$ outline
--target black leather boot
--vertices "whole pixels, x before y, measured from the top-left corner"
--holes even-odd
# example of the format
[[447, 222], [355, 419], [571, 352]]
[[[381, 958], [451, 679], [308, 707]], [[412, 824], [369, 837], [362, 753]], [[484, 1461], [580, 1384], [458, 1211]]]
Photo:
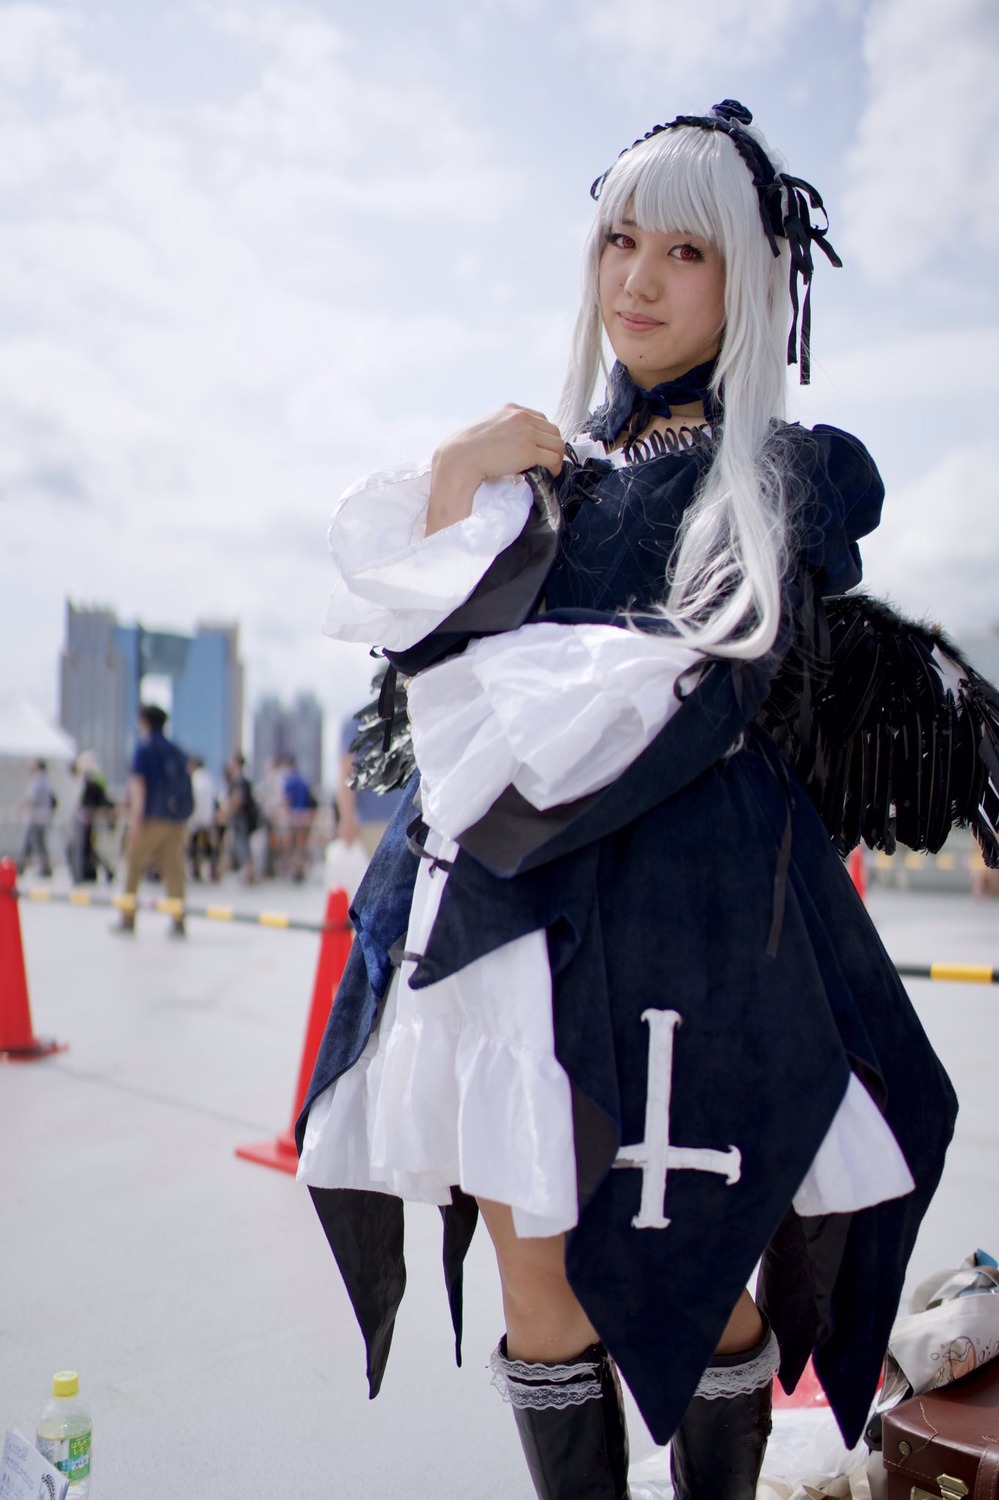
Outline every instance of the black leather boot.
[[494, 1382], [511, 1405], [538, 1500], [628, 1500], [628, 1442], [620, 1384], [614, 1364], [602, 1344], [595, 1344], [576, 1357], [561, 1364], [529, 1363], [507, 1358], [505, 1335], [492, 1358]]
[[676, 1500], [754, 1500], [771, 1425], [772, 1381], [779, 1359], [777, 1342], [768, 1326], [758, 1346], [735, 1355], [716, 1356], [706, 1370], [671, 1442], [670, 1466]]

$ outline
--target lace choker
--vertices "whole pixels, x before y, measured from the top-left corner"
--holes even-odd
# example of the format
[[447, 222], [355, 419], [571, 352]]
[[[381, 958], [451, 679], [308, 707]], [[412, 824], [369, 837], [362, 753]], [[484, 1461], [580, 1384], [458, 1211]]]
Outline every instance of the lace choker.
[[693, 368], [675, 380], [661, 383], [647, 390], [638, 386], [620, 361], [616, 361], [610, 372], [606, 401], [591, 416], [586, 430], [589, 435], [603, 442], [610, 449], [625, 432], [626, 442], [638, 438], [656, 417], [672, 418], [673, 407], [699, 402], [703, 405], [708, 423], [717, 422], [720, 416], [720, 404], [709, 387], [715, 368], [715, 361], [711, 360]]

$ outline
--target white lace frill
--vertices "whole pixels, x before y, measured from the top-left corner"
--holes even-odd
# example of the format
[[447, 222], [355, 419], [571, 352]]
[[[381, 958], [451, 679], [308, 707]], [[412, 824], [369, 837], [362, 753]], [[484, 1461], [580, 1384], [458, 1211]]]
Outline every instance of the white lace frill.
[[452, 839], [477, 821], [507, 786], [513, 784], [535, 808], [547, 809], [609, 785], [635, 760], [680, 706], [675, 682], [704, 656], [671, 636], [645, 634], [609, 625], [563, 625], [540, 620], [505, 634], [473, 642], [464, 652], [418, 674], [408, 689], [414, 748], [422, 779], [424, 815], [428, 824]]
[[487, 482], [476, 491], [470, 516], [427, 538], [425, 533], [430, 487], [430, 463], [417, 468], [401, 468], [372, 474], [347, 490], [337, 503], [329, 526], [329, 542], [336, 575], [324, 627], [325, 633], [336, 638], [402, 650], [422, 639], [468, 597], [495, 557], [519, 536], [531, 508], [531, 492], [520, 475]]
[[727, 1399], [741, 1395], [748, 1395], [769, 1385], [772, 1381], [780, 1362], [780, 1352], [775, 1335], [771, 1331], [760, 1352], [751, 1359], [731, 1364], [711, 1364], [705, 1369], [695, 1390], [695, 1395], [708, 1400]]
[[579, 1359], [569, 1364], [532, 1363], [507, 1358], [498, 1347], [491, 1356], [492, 1383], [506, 1402], [518, 1409], [562, 1409], [602, 1398], [600, 1361]]

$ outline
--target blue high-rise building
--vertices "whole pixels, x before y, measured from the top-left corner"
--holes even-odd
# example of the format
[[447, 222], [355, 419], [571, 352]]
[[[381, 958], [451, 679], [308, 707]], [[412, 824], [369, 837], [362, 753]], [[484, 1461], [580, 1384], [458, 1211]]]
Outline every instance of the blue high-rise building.
[[170, 735], [190, 753], [199, 756], [219, 782], [225, 765], [236, 752], [242, 750], [243, 692], [243, 669], [238, 657], [238, 627], [201, 625], [189, 642], [183, 668], [173, 675], [173, 701]]
[[191, 754], [201, 758], [219, 781], [229, 758], [242, 748], [243, 668], [238, 652], [238, 627], [234, 625], [199, 625], [194, 635], [148, 630], [141, 625], [121, 626], [110, 611], [79, 609], [67, 601], [65, 644], [61, 660], [60, 722], [73, 735], [80, 749], [93, 749], [112, 787], [122, 788], [126, 780], [134, 742], [143, 681], [149, 675], [170, 678], [172, 702], [167, 734]]

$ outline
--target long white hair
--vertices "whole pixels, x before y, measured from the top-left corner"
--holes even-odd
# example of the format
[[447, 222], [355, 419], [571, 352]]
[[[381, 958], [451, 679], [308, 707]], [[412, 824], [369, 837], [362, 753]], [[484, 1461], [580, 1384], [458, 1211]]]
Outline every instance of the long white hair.
[[[598, 292], [599, 265], [610, 227], [627, 213], [646, 230], [692, 233], [717, 246], [725, 265], [724, 329], [712, 387], [723, 386], [724, 411], [712, 461], [683, 520], [666, 578], [663, 610], [680, 635], [710, 655], [753, 659], [771, 647], [779, 626], [780, 584], [786, 560], [788, 526], [786, 489], [774, 423], [785, 417], [788, 304], [788, 248], [782, 239], [780, 257], [774, 255], [763, 228], [757, 192], [744, 161], [725, 133], [680, 125], [660, 132], [623, 154], [604, 180], [596, 218], [584, 251], [583, 290], [569, 367], [555, 418], [569, 439], [581, 431], [590, 409], [597, 376], [604, 364]], [[765, 147], [778, 170], [783, 164]]]

